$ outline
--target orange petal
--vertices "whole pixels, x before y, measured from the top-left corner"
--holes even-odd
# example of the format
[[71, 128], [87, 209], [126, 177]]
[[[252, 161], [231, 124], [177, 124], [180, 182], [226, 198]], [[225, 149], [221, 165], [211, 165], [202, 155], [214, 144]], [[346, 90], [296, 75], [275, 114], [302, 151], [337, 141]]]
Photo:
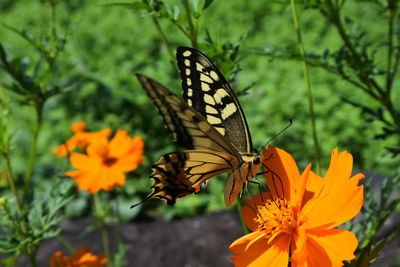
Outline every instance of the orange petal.
[[359, 186], [359, 180], [365, 177], [361, 174], [350, 177], [351, 174], [352, 160], [351, 154], [342, 151], [339, 155], [336, 148], [332, 153], [332, 157], [330, 166], [326, 176], [323, 180], [323, 184], [318, 193], [316, 191], [314, 197], [306, 203], [302, 210], [302, 215], [308, 218], [308, 222], [310, 229], [324, 225], [328, 228], [332, 228], [337, 226], [354, 217], [361, 209], [363, 202], [363, 185]]
[[256, 219], [258, 216], [256, 212], [258, 206], [263, 206], [267, 199], [268, 200], [272, 199], [271, 194], [268, 192], [263, 192], [260, 194], [258, 194], [254, 196], [250, 199], [244, 199], [244, 203], [245, 202], [247, 206], [243, 206], [242, 209], [242, 218], [244, 221], [247, 227], [253, 231], [255, 231], [258, 229], [259, 223], [256, 222]]
[[306, 189], [303, 196], [302, 205], [301, 204], [302, 207], [311, 199], [316, 196], [316, 192], [320, 192], [324, 183], [324, 178], [321, 177], [315, 174], [314, 172], [310, 171], [308, 175], [308, 177], [306, 185]]
[[[340, 229], [329, 229], [331, 230], [315, 231], [308, 231], [308, 238], [306, 248], [307, 254], [307, 258], [306, 262], [307, 266], [343, 266], [343, 261], [355, 259], [354, 252], [358, 245], [357, 239], [354, 233]], [[292, 258], [293, 262], [300, 265], [296, 258]]]
[[70, 128], [72, 132], [76, 133], [84, 131], [86, 129], [87, 125], [86, 123], [82, 121], [78, 121], [78, 122], [73, 123]]
[[[235, 266], [243, 266], [260, 267], [269, 266], [284, 267], [288, 266], [289, 252], [290, 236], [285, 234], [281, 234], [271, 242], [269, 244], [266, 239], [262, 238], [254, 242], [249, 246], [247, 246], [246, 242], [239, 242], [235, 244], [236, 241], [231, 245], [230, 250], [237, 255], [231, 257], [233, 261]], [[253, 235], [249, 234], [248, 236], [252, 237], [256, 237], [258, 235]], [[251, 242], [252, 238], [247, 238], [247, 241]], [[231, 246], [238, 246], [236, 248]]]
[[266, 165], [265, 171], [270, 171], [265, 174], [267, 180], [268, 186], [273, 196], [288, 200], [293, 206], [300, 205], [299, 198], [303, 195], [305, 182], [301, 180], [307, 177], [301, 177], [296, 164], [292, 156], [283, 150], [273, 146], [269, 146], [268, 150], [263, 149], [263, 155], [264, 159], [263, 164]]
[[236, 240], [229, 246], [229, 250], [233, 253], [236, 254], [240, 254], [244, 252], [245, 252], [245, 248], [247, 247], [248, 243], [252, 241], [254, 239], [258, 238], [259, 236], [263, 236], [263, 233], [259, 231], [255, 231], [241, 237]]
[[116, 164], [123, 172], [128, 172], [133, 170], [137, 168], [139, 164], [143, 162], [143, 156], [142, 151], [132, 151], [134, 152], [130, 152], [124, 156], [120, 158]]
[[64, 157], [71, 151], [76, 147], [78, 140], [77, 136], [75, 135], [73, 136], [63, 144], [57, 147], [52, 150], [56, 155], [60, 157]]
[[104, 170], [104, 178], [103, 182], [102, 187], [103, 190], [110, 191], [116, 186], [123, 186], [125, 183], [125, 176], [123, 172], [122, 172], [117, 168], [109, 168]]
[[109, 147], [110, 145], [110, 156], [115, 157], [120, 157], [126, 154], [132, 148], [132, 144], [131, 139], [128, 134], [125, 130], [119, 129], [116, 133], [114, 137], [110, 142]]
[[89, 169], [98, 168], [99, 165], [100, 167], [101, 162], [101, 158], [97, 157], [91, 157], [87, 155], [78, 153], [72, 153], [70, 159], [72, 166], [77, 169]]

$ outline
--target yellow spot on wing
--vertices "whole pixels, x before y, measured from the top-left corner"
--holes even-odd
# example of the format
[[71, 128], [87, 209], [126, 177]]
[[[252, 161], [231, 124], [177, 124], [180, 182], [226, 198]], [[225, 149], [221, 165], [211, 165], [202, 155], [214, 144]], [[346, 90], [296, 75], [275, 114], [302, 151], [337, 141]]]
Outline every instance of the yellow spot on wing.
[[221, 123], [221, 119], [217, 117], [211, 115], [207, 115], [207, 120], [209, 123], [214, 125], [215, 124], [219, 124]]
[[204, 97], [204, 102], [205, 102], [211, 105], [215, 105], [215, 101], [213, 97], [207, 94], [205, 94]]
[[225, 90], [221, 88], [219, 89], [218, 89], [214, 95], [214, 97], [217, 103], [221, 104], [222, 102], [222, 98], [226, 97], [224, 96], [229, 96], [229, 95], [226, 90]]
[[203, 91], [207, 91], [211, 90], [210, 86], [206, 83], [202, 82], [201, 84], [201, 88]]
[[188, 66], [189, 68], [190, 64], [190, 60], [186, 59], [184, 61], [185, 66]]
[[186, 57], [190, 56], [191, 55], [191, 51], [187, 50], [188, 51], [183, 52], [183, 56]]
[[188, 87], [187, 95], [190, 97], [193, 95], [193, 90], [189, 88]]
[[219, 79], [219, 77], [215, 71], [210, 71], [210, 75], [211, 77], [214, 81], [218, 81]]
[[196, 70], [199, 71], [203, 71], [204, 68], [203, 65], [199, 64], [201, 63], [196, 62]]
[[200, 80], [208, 83], [213, 83], [213, 80], [208, 76], [202, 73], [200, 75]]
[[235, 105], [236, 104], [230, 103], [226, 105], [223, 109], [221, 113], [223, 119], [225, 119], [229, 117], [237, 111], [237, 109]]
[[222, 134], [220, 135], [225, 135], [225, 129], [221, 127], [215, 127], [216, 130]]
[[218, 111], [213, 107], [209, 105], [206, 105], [206, 113], [213, 114], [218, 114]]
[[188, 86], [191, 86], [192, 83], [190, 78], [186, 78], [188, 79], [186, 81]]

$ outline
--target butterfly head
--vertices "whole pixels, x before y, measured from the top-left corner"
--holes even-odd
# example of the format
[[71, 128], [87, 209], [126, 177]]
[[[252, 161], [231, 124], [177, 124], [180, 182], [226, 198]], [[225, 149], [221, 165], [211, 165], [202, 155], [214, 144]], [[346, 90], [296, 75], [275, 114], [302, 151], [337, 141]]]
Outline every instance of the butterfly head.
[[249, 153], [247, 154], [241, 154], [242, 156], [243, 161], [246, 163], [241, 166], [245, 169], [240, 173], [245, 173], [247, 168], [247, 172], [246, 179], [250, 179], [256, 176], [259, 169], [262, 163], [263, 159], [262, 160], [262, 155], [260, 155], [253, 153]]

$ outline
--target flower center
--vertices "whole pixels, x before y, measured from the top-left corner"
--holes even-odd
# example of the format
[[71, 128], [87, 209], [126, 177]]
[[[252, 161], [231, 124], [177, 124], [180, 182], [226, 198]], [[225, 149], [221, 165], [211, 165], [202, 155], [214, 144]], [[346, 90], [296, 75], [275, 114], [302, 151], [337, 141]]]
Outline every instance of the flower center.
[[107, 157], [103, 159], [103, 164], [110, 167], [111, 166], [117, 161], [117, 158], [113, 157]]
[[272, 200], [267, 200], [263, 206], [257, 206], [258, 213], [258, 217], [254, 220], [259, 224], [259, 228], [265, 233], [265, 237], [270, 241], [274, 239], [279, 233], [287, 233], [291, 234], [295, 232], [297, 227], [297, 217], [294, 211], [293, 207], [291, 207], [287, 201], [279, 198]]

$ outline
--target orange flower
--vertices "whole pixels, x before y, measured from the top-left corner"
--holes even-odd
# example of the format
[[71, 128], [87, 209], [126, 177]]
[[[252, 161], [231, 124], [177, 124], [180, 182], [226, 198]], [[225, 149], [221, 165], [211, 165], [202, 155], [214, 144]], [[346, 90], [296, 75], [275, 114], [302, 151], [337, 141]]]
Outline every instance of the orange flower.
[[59, 251], [55, 252], [50, 259], [50, 267], [98, 267], [105, 266], [107, 260], [106, 256], [102, 253], [97, 256], [93, 254], [86, 248], [79, 248], [69, 257], [64, 255]]
[[108, 128], [98, 132], [85, 132], [84, 130], [86, 127], [86, 123], [82, 122], [76, 122], [71, 125], [71, 131], [76, 134], [70, 138], [67, 142], [57, 147], [52, 150], [53, 153], [60, 157], [64, 157], [71, 151], [76, 147], [83, 149], [88, 146], [91, 142], [95, 142], [98, 139], [103, 139], [108, 137], [112, 130]]
[[87, 154], [71, 153], [71, 163], [77, 170], [64, 173], [74, 179], [81, 190], [86, 190], [91, 193], [95, 193], [102, 189], [108, 191], [113, 189], [116, 185], [121, 186], [125, 184], [125, 177], [124, 172], [128, 172], [136, 169], [143, 160], [143, 154], [144, 144], [140, 136], [131, 139], [125, 130], [118, 130], [113, 139], [109, 142], [104, 138], [99, 138], [93, 141], [87, 148]]
[[257, 195], [250, 200], [246, 200], [247, 206], [242, 208], [242, 216], [247, 225], [253, 232], [242, 237], [233, 242], [229, 248], [236, 256], [231, 256], [235, 266], [288, 266], [289, 261], [293, 267], [302, 266], [342, 266], [344, 260], [350, 260], [354, 258], [354, 251], [358, 244], [357, 238], [352, 232], [335, 228], [339, 225], [354, 217], [361, 209], [363, 202], [363, 186], [357, 184], [365, 175], [357, 174], [351, 177], [352, 165], [352, 155], [347, 152], [338, 153], [337, 149], [333, 150], [329, 168], [324, 178], [317, 175], [311, 171], [311, 164], [309, 164], [301, 175], [292, 156], [281, 149], [270, 146], [268, 150], [263, 150], [266, 168], [266, 176], [270, 192]]

